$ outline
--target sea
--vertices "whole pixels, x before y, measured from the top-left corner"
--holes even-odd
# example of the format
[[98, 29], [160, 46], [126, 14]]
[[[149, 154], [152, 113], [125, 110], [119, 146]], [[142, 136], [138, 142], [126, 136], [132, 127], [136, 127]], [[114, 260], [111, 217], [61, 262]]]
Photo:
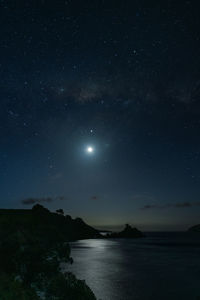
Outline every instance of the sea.
[[154, 232], [152, 233], [146, 233], [146, 237], [137, 239], [94, 239], [82, 240], [71, 243], [71, 255], [74, 261], [72, 265], [67, 267], [68, 270], [73, 272], [79, 279], [85, 280], [87, 284], [93, 291], [98, 300], [196, 300], [200, 300], [200, 233], [184, 232], [158, 233]]

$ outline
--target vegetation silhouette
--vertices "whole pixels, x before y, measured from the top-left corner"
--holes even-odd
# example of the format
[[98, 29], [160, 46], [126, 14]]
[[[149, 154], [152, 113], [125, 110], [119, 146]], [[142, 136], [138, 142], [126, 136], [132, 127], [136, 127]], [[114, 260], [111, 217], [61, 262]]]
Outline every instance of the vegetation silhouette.
[[55, 212], [51, 212], [40, 204], [35, 204], [32, 209], [0, 209], [0, 300], [35, 300], [39, 299], [58, 300], [94, 300], [96, 299], [93, 293], [84, 281], [78, 280], [72, 273], [68, 272], [63, 273], [61, 270], [61, 263], [72, 263], [73, 259], [70, 256], [70, 251], [69, 242], [82, 239], [103, 238], [135, 238], [144, 237], [143, 233], [127, 224], [124, 230], [119, 232], [108, 233], [106, 237], [101, 235], [99, 231], [88, 225], [80, 218], [73, 219], [69, 214], [65, 216], [63, 210], [59, 209]]
[[62, 300], [94, 300], [96, 299], [93, 293], [84, 281], [79, 280], [70, 272], [61, 272], [61, 263], [72, 263], [70, 252], [69, 241], [81, 238], [92, 238], [100, 236], [99, 232], [86, 224], [80, 219], [73, 219], [60, 213], [52, 213], [41, 205], [37, 204], [30, 210], [0, 210], [0, 300], [29, 300], [46, 299], [51, 300], [55, 299]]

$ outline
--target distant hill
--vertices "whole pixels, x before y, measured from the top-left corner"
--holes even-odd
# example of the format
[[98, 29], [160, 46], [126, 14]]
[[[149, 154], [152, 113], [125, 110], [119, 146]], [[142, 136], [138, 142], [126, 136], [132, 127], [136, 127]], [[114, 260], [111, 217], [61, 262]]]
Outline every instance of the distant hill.
[[196, 225], [195, 225], [189, 228], [188, 231], [196, 232], [200, 232], [200, 224]]

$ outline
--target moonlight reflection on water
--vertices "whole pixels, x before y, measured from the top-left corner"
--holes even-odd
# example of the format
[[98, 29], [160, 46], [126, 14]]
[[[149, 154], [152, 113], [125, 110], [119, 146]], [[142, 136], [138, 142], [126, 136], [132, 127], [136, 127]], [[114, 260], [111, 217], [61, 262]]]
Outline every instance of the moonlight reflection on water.
[[175, 300], [180, 299], [185, 300], [192, 299], [196, 299], [195, 297], [200, 296], [199, 286], [197, 273], [200, 268], [200, 260], [199, 256], [200, 242], [186, 234], [171, 233], [162, 237], [155, 235], [135, 240], [128, 240], [124, 239], [112, 240], [103, 239], [97, 240], [83, 240], [71, 244], [74, 263], [68, 268], [77, 275], [78, 278], [84, 279], [94, 292], [97, 299], [108, 300], [153, 300], [157, 299], [168, 300]]

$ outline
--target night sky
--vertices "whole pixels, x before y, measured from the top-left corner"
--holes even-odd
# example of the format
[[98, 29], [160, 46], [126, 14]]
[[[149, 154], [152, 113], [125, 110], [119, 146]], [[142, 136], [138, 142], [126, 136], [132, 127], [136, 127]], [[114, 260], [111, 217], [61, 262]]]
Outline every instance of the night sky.
[[35, 203], [39, 203], [53, 210], [60, 208], [74, 217], [79, 216], [92, 225], [103, 227], [118, 226], [128, 222], [144, 230], [183, 230], [190, 226], [200, 222], [200, 23], [200, 6], [197, 1], [155, 1], [151, 0], [125, 1], [96, 1], [60, 1], [12, 1], [0, 0], [0, 86], [0, 207], [5, 208], [31, 208]]

